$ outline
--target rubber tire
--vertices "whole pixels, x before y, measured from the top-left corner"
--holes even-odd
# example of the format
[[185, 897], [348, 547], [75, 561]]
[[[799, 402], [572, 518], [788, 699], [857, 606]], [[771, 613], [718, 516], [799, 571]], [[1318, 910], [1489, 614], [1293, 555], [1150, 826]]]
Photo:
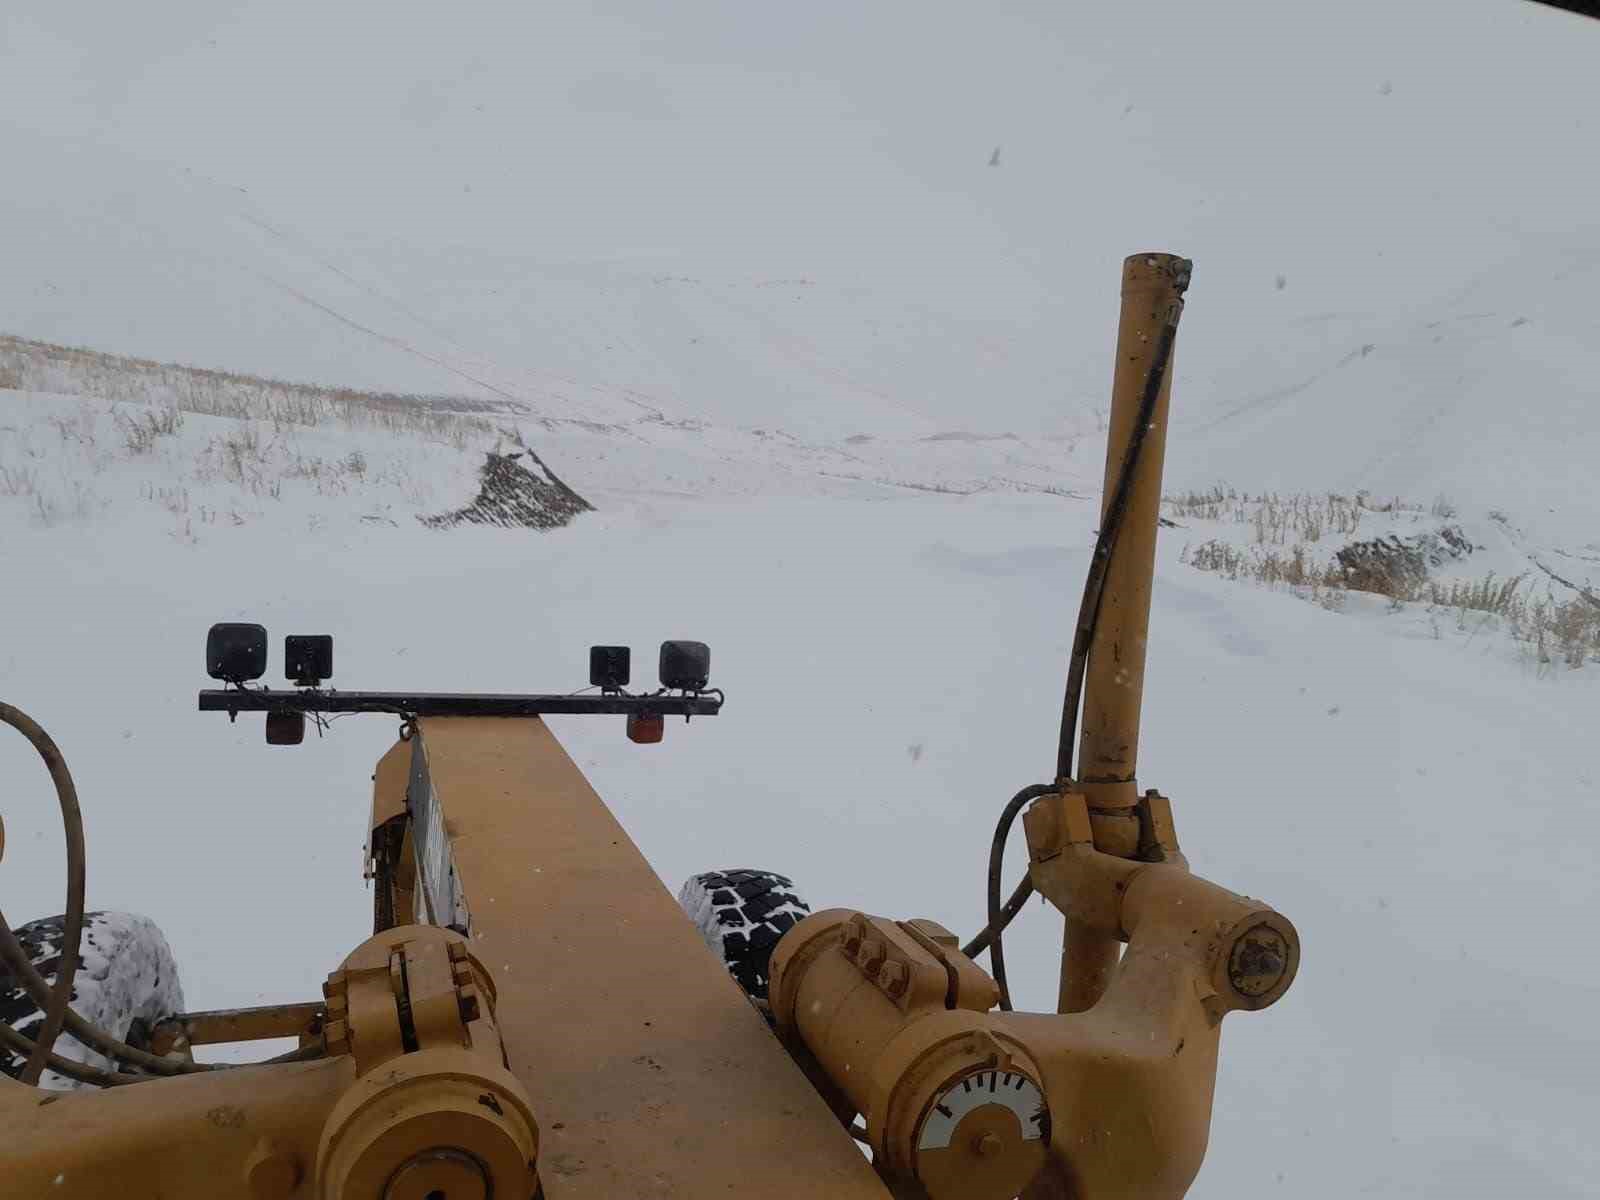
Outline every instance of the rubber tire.
[[[181, 987], [171, 949], [154, 921], [128, 912], [87, 912], [70, 1007], [84, 1020], [123, 1041], [138, 1043], [155, 1022], [184, 1011]], [[58, 916], [33, 921], [16, 930], [36, 970], [53, 986], [60, 963], [64, 917]], [[0, 1018], [31, 1038], [43, 1024], [43, 1014], [21, 984], [0, 964]], [[59, 1056], [104, 1069], [127, 1070], [63, 1031], [53, 1048]], [[47, 1069], [40, 1078], [39, 1087], [55, 1090], [71, 1090], [85, 1086]], [[25, 1059], [0, 1048], [0, 1073], [17, 1078], [25, 1065]]]
[[734, 978], [752, 999], [767, 999], [769, 963], [773, 949], [784, 934], [812, 910], [794, 889], [793, 880], [773, 872], [746, 868], [701, 873], [690, 878], [681, 888], [678, 900], [710, 949], [723, 961]]

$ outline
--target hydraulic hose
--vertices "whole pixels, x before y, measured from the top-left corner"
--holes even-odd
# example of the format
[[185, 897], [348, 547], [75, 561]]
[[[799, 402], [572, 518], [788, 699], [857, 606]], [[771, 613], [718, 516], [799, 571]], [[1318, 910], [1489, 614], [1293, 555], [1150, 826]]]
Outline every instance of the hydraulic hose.
[[[126, 1043], [84, 1020], [68, 1007], [64, 1015], [65, 1029], [84, 1044], [114, 1060], [137, 1066], [159, 1075], [191, 1074], [223, 1069], [224, 1065], [195, 1063], [160, 1057]], [[0, 912], [0, 959], [13, 974], [17, 976], [35, 1003], [43, 1007], [53, 996], [50, 986], [33, 965], [25, 949]], [[67, 951], [63, 946], [63, 970]], [[147, 1076], [132, 1076], [126, 1081]], [[34, 1046], [44, 1044], [42, 1037]], [[51, 1062], [51, 1070], [59, 1069]]]
[[1079, 609], [1064, 699], [1056, 776], [1058, 780], [1070, 778], [1084, 675], [1099, 616], [1105, 581], [1132, 492], [1138, 464], [1152, 422], [1159, 395], [1172, 354], [1188, 279], [1187, 273], [1177, 281], [1178, 298], [1166, 314], [1145, 381], [1131, 436], [1098, 534]]
[[1025, 874], [1010, 897], [1000, 909], [1000, 922], [987, 924], [972, 940], [962, 947], [962, 953], [970, 957], [975, 957], [989, 946], [997, 930], [1003, 930], [1017, 914], [1026, 901], [1034, 892], [1031, 875]]
[[1026, 874], [1003, 906], [1000, 901], [1003, 850], [1018, 811], [1033, 798], [1053, 792], [1071, 777], [1084, 678], [1100, 612], [1105, 582], [1129, 502], [1139, 462], [1173, 350], [1189, 277], [1187, 272], [1176, 281], [1177, 298], [1166, 313], [1140, 397], [1135, 423], [1097, 537], [1080, 604], [1069, 663], [1060, 730], [1055, 785], [1035, 785], [1016, 794], [999, 816], [991, 849], [987, 886], [988, 924], [963, 950], [970, 955], [989, 949], [992, 973], [999, 987], [1001, 1010], [1012, 1011], [1004, 963], [1003, 934], [1033, 891], [1031, 878]]
[[[150, 1077], [102, 1070], [49, 1052], [45, 1056], [45, 1065], [51, 1070], [76, 1081], [97, 1086], [108, 1087], [147, 1081]], [[40, 1044], [21, 1034], [8, 1023], [0, 1021], [0, 1045], [16, 1054], [31, 1056]]]
[[[991, 848], [987, 878], [988, 924], [984, 932], [991, 933], [988, 943], [992, 973], [999, 990], [999, 1003], [1002, 1011], [1012, 1011], [1001, 933], [1010, 918], [1003, 918], [1000, 894], [1004, 852], [1011, 828], [1017, 815], [1028, 802], [1056, 791], [1056, 784], [1037, 784], [1023, 788], [1008, 802], [997, 825]], [[1033, 889], [1030, 877], [1026, 876], [1013, 895], [1016, 907], [1011, 914], [1013, 918]]]
[[[36, 722], [13, 706], [0, 702], [0, 720], [16, 729], [40, 754], [56, 790], [62, 814], [67, 854], [67, 893], [60, 961], [55, 988], [40, 993], [20, 974], [25, 986], [44, 1013], [43, 1023], [20, 1076], [21, 1082], [36, 1086], [69, 1012], [74, 980], [80, 957], [85, 899], [86, 875], [85, 846], [81, 811], [75, 786], [58, 746]], [[8, 963], [15, 956], [31, 968], [26, 954], [0, 914], [0, 927], [18, 954], [3, 954]]]
[[[6, 918], [0, 912], [0, 958], [45, 1016], [36, 1038], [30, 1038], [0, 1020], [0, 1045], [28, 1059], [19, 1079], [34, 1086], [45, 1068], [81, 1082], [112, 1086], [148, 1080], [149, 1076], [104, 1071], [55, 1055], [53, 1045], [63, 1028], [87, 1046], [115, 1061], [136, 1066], [157, 1075], [194, 1074], [229, 1068], [234, 1064], [202, 1064], [162, 1057], [130, 1045], [84, 1020], [70, 1008], [72, 985], [80, 958], [86, 878], [83, 824], [76, 789], [59, 748], [37, 723], [13, 706], [0, 701], [0, 720], [18, 730], [41, 756], [57, 790], [67, 842], [68, 891], [59, 968], [54, 988], [40, 975]], [[277, 1057], [268, 1062], [297, 1061], [321, 1055], [320, 1046]]]

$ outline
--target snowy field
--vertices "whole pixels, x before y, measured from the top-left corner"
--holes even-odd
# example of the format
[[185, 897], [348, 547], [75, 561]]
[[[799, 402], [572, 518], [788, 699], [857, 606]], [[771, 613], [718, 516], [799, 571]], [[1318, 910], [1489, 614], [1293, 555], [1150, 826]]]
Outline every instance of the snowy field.
[[[792, 873], [814, 902], [935, 918], [968, 933], [981, 924], [983, 852], [998, 804], [1050, 769], [1070, 615], [1092, 537], [1094, 455], [1065, 460], [1060, 474], [1087, 497], [997, 492], [962, 495], [828, 481], [809, 496], [791, 474], [770, 488], [673, 494], [566, 468], [559, 434], [539, 447], [600, 509], [560, 531], [426, 530], [413, 518], [470, 499], [475, 452], [374, 435], [311, 430], [284, 434], [300, 456], [367, 459], [369, 476], [341, 496], [291, 478], [275, 498], [199, 470], [210, 445], [238, 435], [237, 422], [191, 416], [147, 456], [114, 450], [96, 473], [74, 438], [104, 406], [77, 398], [4, 394], [7, 453], [30, 446], [44, 475], [61, 467], [90, 492], [87, 510], [44, 519], [21, 496], [0, 500], [7, 565], [0, 681], [55, 732], [80, 782], [90, 831], [90, 903], [151, 915], [174, 944], [194, 1008], [305, 999], [367, 927], [369, 898], [358, 878], [371, 764], [394, 736], [387, 718], [346, 719], [295, 751], [263, 746], [258, 722], [195, 714], [203, 632], [214, 619], [260, 620], [274, 633], [332, 631], [341, 687], [536, 690], [582, 686], [589, 644], [707, 639], [729, 707], [648, 749], [627, 743], [619, 721], [555, 720], [557, 730], [670, 886], [699, 869], [749, 863]], [[1229, 1019], [1211, 1154], [1195, 1195], [1281, 1183], [1306, 1196], [1524, 1193], [1579, 1197], [1599, 1162], [1573, 1115], [1587, 1103], [1583, 1063], [1600, 1049], [1583, 1018], [1600, 999], [1600, 969], [1588, 953], [1595, 891], [1586, 856], [1597, 770], [1584, 734], [1600, 692], [1600, 668], [1540, 673], [1494, 639], [1415, 637], [1402, 614], [1331, 612], [1301, 598], [1207, 575], [1178, 561], [1190, 529], [1162, 533], [1141, 778], [1174, 794], [1183, 841], [1199, 872], [1279, 905], [1302, 929], [1306, 960], [1291, 996], [1267, 1013]], [[18, 741], [0, 744], [9, 846], [0, 897], [15, 919], [59, 910], [60, 847], [45, 781]], [[1013, 981], [1022, 1004], [1050, 1005], [1059, 921], [1031, 908], [1015, 934]], [[175, 514], [149, 494], [163, 476], [187, 490], [188, 514]], [[430, 478], [430, 503], [418, 504], [387, 478]], [[689, 470], [671, 450], [655, 449], [657, 475]], [[99, 444], [115, 447], [115, 418], [98, 416]]]
[[[1198, 263], [1178, 351], [1139, 778], [1173, 796], [1180, 838], [1196, 872], [1281, 908], [1304, 937], [1301, 976], [1281, 1004], [1227, 1021], [1209, 1156], [1191, 1195], [1573, 1200], [1596, 1193], [1597, 887], [1588, 849], [1600, 836], [1600, 662], [1543, 661], [1510, 622], [1436, 601], [1277, 584], [1195, 563], [1303, 548], [1318, 571], [1352, 540], [1460, 533], [1474, 549], [1431, 570], [1442, 589], [1520, 578], [1519, 597], [1573, 605], [1600, 586], [1600, 318], [1598, 28], [1515, 0], [1126, 6], [1018, 5], [1006, 15], [936, 4], [648, 7], [471, 5], [396, 21], [387, 6], [179, 2], [131, 19], [25, 0], [6, 11], [0, 85], [0, 695], [34, 714], [63, 746], [84, 797], [90, 905], [148, 914], [168, 936], [193, 1009], [305, 1000], [371, 926], [360, 870], [372, 766], [396, 733], [387, 718], [344, 719], [292, 751], [263, 745], [259, 722], [196, 713], [206, 627], [225, 619], [335, 635], [337, 687], [512, 691], [580, 688], [591, 643], [707, 640], [726, 712], [635, 747], [616, 720], [551, 722], [669, 886], [702, 869], [749, 864], [791, 874], [811, 901], [977, 929], [993, 815], [1014, 791], [1051, 771], [1069, 634], [1098, 512], [1119, 261], [1138, 249], [1173, 249]], [[48, 782], [18, 738], [0, 738], [0, 906], [13, 924], [62, 910], [63, 848]], [[520, 438], [596, 508], [562, 530], [428, 529], [419, 520], [471, 501], [483, 453]], [[358, 410], [205, 402], [211, 387], [164, 362], [423, 398]], [[1032, 905], [1007, 943], [1018, 1004], [1051, 1007], [1060, 919]], [[1344, 496], [1318, 538], [1258, 536], [1263, 506]], [[158, 360], [139, 369], [88, 354], [64, 366], [40, 342]], [[1219, 487], [1247, 498], [1206, 513], [1182, 499]]]

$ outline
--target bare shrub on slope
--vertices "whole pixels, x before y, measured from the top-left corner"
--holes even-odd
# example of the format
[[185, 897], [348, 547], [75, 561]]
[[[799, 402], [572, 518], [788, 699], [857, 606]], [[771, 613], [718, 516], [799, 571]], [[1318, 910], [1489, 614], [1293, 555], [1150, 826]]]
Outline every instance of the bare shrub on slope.
[[128, 451], [136, 456], [152, 452], [158, 438], [166, 436], [175, 436], [182, 427], [182, 414], [174, 405], [135, 416], [118, 414], [116, 418], [117, 425], [123, 430]]
[[[592, 511], [593, 507], [554, 475], [532, 450], [523, 448], [509, 454], [489, 452], [480, 473], [481, 485], [477, 498], [464, 508], [445, 514], [419, 518], [430, 528], [444, 529], [465, 523], [514, 528], [552, 529], [566, 525], [583, 512]], [[524, 457], [543, 474], [536, 474], [523, 464]]]

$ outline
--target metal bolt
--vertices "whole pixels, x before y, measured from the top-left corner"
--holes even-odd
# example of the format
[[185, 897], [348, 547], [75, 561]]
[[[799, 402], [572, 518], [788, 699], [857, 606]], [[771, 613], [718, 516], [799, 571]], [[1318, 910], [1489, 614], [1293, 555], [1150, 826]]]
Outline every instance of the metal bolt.
[[1000, 1152], [1004, 1148], [1001, 1140], [995, 1133], [986, 1133], [974, 1140], [973, 1147], [976, 1153], [981, 1157], [992, 1157]]
[[1253, 998], [1267, 994], [1282, 981], [1288, 966], [1289, 956], [1288, 949], [1281, 934], [1269, 925], [1259, 924], [1248, 930], [1236, 940], [1229, 957], [1229, 979], [1235, 990], [1242, 996]]
[[866, 921], [861, 915], [857, 914], [848, 920], [842, 931], [842, 945], [846, 954], [853, 958], [857, 956], [863, 940], [867, 935], [868, 929]]
[[869, 975], [875, 975], [887, 956], [887, 949], [884, 943], [879, 938], [868, 938], [863, 940], [856, 954], [857, 961]]

